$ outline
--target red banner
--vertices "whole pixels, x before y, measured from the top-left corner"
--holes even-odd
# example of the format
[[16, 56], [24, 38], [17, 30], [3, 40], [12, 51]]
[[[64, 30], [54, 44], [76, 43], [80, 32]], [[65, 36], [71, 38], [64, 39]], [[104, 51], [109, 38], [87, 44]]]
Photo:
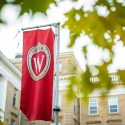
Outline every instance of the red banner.
[[21, 94], [21, 103], [20, 107], [22, 111], [27, 117], [30, 121], [36, 120], [40, 120], [51, 121], [52, 109], [52, 105], [53, 85], [53, 80], [54, 60], [54, 34], [51, 28], [50, 29], [42, 30], [25, 31], [23, 34], [23, 48], [22, 67], [22, 75]]

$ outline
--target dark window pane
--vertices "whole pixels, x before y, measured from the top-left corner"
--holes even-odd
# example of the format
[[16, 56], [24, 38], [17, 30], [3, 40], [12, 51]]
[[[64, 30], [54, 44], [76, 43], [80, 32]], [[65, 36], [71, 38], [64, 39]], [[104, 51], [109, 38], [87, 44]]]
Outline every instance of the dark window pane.
[[97, 107], [90, 107], [90, 110], [97, 110]]
[[117, 105], [110, 105], [110, 108], [117, 108]]
[[110, 112], [118, 112], [118, 110], [116, 109], [110, 109]]
[[90, 114], [97, 114], [97, 110], [92, 110], [94, 111], [90, 111]]
[[16, 124], [15, 120], [11, 120], [11, 125], [16, 125]]

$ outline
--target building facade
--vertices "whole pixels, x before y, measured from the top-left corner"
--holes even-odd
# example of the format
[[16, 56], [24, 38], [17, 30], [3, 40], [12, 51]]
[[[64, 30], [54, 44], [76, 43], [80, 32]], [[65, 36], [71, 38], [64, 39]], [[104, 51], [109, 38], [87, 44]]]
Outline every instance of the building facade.
[[1, 112], [0, 115], [2, 118], [1, 120], [5, 122], [6, 125], [17, 125], [15, 124], [19, 125], [20, 119], [20, 112], [19, 108], [20, 98], [20, 83], [21, 75], [21, 71], [19, 71], [17, 67], [14, 65], [13, 64], [11, 61], [6, 58], [2, 52], [0, 52], [0, 108], [4, 113]]
[[[72, 76], [76, 75], [76, 74], [73, 69], [76, 68], [78, 72], [82, 72], [77, 62], [72, 53], [63, 53], [65, 54], [60, 54], [60, 61], [59, 66], [60, 70], [59, 85], [59, 99], [58, 106], [59, 106], [61, 110], [59, 113], [59, 125], [125, 125], [125, 89], [121, 82], [117, 82], [118, 78], [115, 76], [111, 76], [114, 81], [116, 80], [117, 88], [112, 90], [106, 97], [101, 96], [97, 91], [91, 94], [90, 96], [88, 105], [83, 102], [82, 98], [77, 98], [72, 102], [71, 102], [67, 100], [65, 95], [66, 95], [67, 86], [69, 82], [68, 79]], [[23, 115], [19, 109], [20, 105], [20, 87], [21, 71], [22, 59], [21, 54], [18, 54], [14, 60], [8, 60], [0, 51], [0, 107], [4, 112], [4, 114], [0, 112], [0, 116], [2, 116], [2, 120], [6, 122], [6, 125], [32, 125], [33, 123], [28, 122], [27, 118]], [[54, 125], [54, 123], [49, 123], [37, 122], [33, 124], [37, 124], [39, 123], [42, 125]], [[98, 79], [94, 78], [93, 81]]]
[[110, 91], [110, 93], [106, 96], [105, 97], [100, 95], [97, 91], [92, 94], [91, 95], [89, 99], [88, 105], [84, 104], [81, 98], [80, 101], [80, 124], [83, 125], [125, 125], [125, 107], [124, 109], [125, 103], [125, 88], [122, 84], [122, 83], [118, 81], [118, 76], [115, 75], [111, 75], [113, 80], [114, 84], [117, 84], [117, 87]]
[[77, 98], [72, 102], [68, 101], [66, 97], [66, 91], [68, 83], [69, 82], [68, 79], [72, 76], [76, 75], [76, 74], [73, 69], [76, 68], [78, 72], [81, 72], [81, 70], [75, 58], [72, 53], [65, 53], [67, 54], [63, 53], [65, 54], [60, 54], [60, 74], [59, 91], [59, 103], [61, 111], [60, 110], [59, 116], [59, 120], [61, 124], [62, 125], [80, 125], [80, 119], [79, 115], [80, 111], [79, 103], [79, 99]]
[[[79, 120], [80, 122], [79, 111], [80, 113], [79, 106], [79, 102], [77, 98], [76, 99], [74, 102], [71, 102], [66, 99], [66, 91], [68, 83], [69, 82], [68, 79], [72, 76], [76, 75], [76, 73], [74, 73], [73, 69], [76, 68], [78, 72], [81, 71], [81, 70], [74, 56], [73, 57], [73, 53], [62, 53], [64, 54], [60, 54], [59, 63], [59, 70], [60, 74], [59, 79], [59, 99], [58, 106], [60, 107], [61, 111], [59, 113], [59, 124], [64, 125], [78, 125], [80, 124]], [[22, 68], [22, 59], [21, 54], [17, 54], [16, 57], [16, 59], [12, 60], [15, 65], [21, 70]], [[25, 117], [23, 113], [21, 115], [21, 125], [31, 125], [32, 123], [28, 122], [27, 118]], [[47, 123], [39, 121], [34, 122], [34, 123], [44, 125], [51, 124], [55, 124], [53, 123]], [[57, 77], [55, 75], [53, 76]], [[55, 74], [57, 73], [53, 73]], [[55, 83], [55, 80], [54, 81]]]

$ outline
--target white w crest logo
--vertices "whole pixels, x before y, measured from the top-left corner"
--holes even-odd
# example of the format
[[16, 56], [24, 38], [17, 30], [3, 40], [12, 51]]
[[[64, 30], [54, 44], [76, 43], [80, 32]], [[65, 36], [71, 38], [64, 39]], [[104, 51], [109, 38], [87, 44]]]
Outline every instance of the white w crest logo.
[[37, 58], [33, 58], [35, 66], [36, 73], [40, 73], [43, 62], [44, 58], [44, 55], [42, 55], [42, 57], [41, 62], [38, 54]]
[[[51, 57], [49, 48], [45, 45], [43, 45], [43, 44], [39, 42], [37, 45], [32, 47], [29, 51], [27, 57], [27, 65], [29, 72], [31, 76], [35, 81], [39, 80], [45, 76], [49, 69], [50, 64], [51, 60]], [[35, 56], [33, 55], [38, 54]], [[45, 54], [42, 54], [43, 53]]]

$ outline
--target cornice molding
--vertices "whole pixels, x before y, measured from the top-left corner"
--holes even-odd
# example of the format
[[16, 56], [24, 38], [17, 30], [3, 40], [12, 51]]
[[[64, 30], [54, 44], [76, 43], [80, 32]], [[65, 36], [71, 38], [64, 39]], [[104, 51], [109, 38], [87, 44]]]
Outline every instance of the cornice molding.
[[21, 74], [22, 74], [20, 70], [9, 60], [8, 61], [7, 57], [5, 57], [3, 53], [0, 51], [0, 61], [2, 61], [13, 73], [14, 71], [14, 75], [15, 74], [20, 78], [21, 78]]

